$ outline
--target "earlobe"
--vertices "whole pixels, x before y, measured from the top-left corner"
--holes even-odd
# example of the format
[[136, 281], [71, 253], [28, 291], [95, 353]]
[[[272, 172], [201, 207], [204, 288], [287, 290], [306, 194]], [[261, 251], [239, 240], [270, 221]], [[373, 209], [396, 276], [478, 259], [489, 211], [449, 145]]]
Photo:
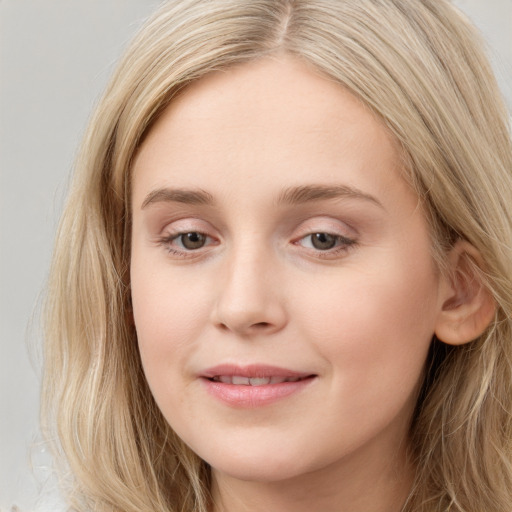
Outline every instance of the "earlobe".
[[483, 262], [479, 253], [470, 243], [460, 240], [452, 248], [448, 257], [449, 272], [442, 278], [441, 289], [441, 307], [436, 325], [435, 334], [438, 339], [448, 344], [459, 345], [467, 343], [475, 339], [482, 334], [491, 322], [495, 314], [496, 307], [494, 299], [485, 284], [483, 277]]

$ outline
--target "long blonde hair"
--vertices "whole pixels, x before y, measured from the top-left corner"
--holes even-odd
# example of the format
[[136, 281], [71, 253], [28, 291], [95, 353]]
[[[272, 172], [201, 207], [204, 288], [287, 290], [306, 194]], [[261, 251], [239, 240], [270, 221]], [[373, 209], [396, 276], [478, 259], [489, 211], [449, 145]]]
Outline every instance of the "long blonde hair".
[[441, 268], [446, 248], [457, 237], [466, 239], [480, 252], [486, 268], [481, 273], [498, 306], [495, 320], [481, 338], [460, 347], [449, 347], [434, 339], [411, 431], [410, 449], [418, 467], [416, 480], [403, 511], [504, 512], [512, 511], [512, 392], [512, 153], [507, 113], [475, 29], [445, 0], [175, 0], [164, 3], [132, 42], [93, 117], [76, 164], [73, 184], [57, 237], [45, 314], [46, 336], [42, 423], [67, 476], [68, 501], [76, 511], [171, 512], [205, 512], [210, 508], [208, 467], [179, 440], [159, 412], [143, 375], [130, 308], [130, 169], [135, 153], [155, 120], [180, 90], [206, 74], [281, 51], [309, 62], [325, 75], [356, 95], [384, 121], [403, 149], [405, 174], [424, 202], [432, 229], [433, 253]]

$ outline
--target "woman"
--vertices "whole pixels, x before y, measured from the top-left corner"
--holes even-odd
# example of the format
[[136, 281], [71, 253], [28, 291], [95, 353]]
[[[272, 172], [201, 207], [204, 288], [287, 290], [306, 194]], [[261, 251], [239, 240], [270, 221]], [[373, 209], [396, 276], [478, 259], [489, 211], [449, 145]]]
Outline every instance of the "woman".
[[443, 0], [273, 1], [186, 1], [165, 3], [131, 45], [96, 112], [77, 163], [76, 176], [58, 236], [48, 300], [44, 416], [57, 419], [59, 449], [69, 473], [68, 502], [77, 510], [241, 510], [508, 511], [511, 507], [510, 439], [511, 177], [512, 159], [506, 112], [474, 31], [453, 7]]

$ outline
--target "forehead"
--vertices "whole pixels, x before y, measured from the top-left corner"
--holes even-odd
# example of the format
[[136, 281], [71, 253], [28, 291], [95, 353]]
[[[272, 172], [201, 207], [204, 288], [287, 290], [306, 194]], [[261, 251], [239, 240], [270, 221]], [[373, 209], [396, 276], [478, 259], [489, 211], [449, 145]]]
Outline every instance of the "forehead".
[[[337, 83], [324, 77], [301, 61], [282, 56], [255, 61], [204, 77], [188, 87], [173, 101], [153, 127], [139, 151], [134, 166], [134, 205], [142, 203], [142, 190], [170, 185], [177, 186], [216, 187], [220, 182], [228, 183], [240, 193], [252, 195], [256, 185], [266, 184], [269, 191], [280, 186], [301, 185], [308, 181], [326, 183], [331, 182], [368, 189], [370, 193], [382, 193], [400, 178], [400, 162], [398, 145], [383, 123], [360, 101]], [[374, 179], [377, 172], [380, 180]]]

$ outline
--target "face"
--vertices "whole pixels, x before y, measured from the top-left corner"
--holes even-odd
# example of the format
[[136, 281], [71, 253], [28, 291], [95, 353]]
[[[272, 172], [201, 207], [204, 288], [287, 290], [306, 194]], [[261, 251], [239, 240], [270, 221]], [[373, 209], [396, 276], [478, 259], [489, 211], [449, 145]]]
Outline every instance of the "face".
[[439, 279], [431, 255], [428, 227], [418, 199], [401, 176], [398, 149], [384, 125], [352, 95], [290, 57], [258, 60], [202, 79], [185, 90], [166, 110], [143, 143], [134, 164], [131, 278], [134, 317], [145, 375], [162, 413], [178, 435], [218, 473], [249, 480], [276, 481], [330, 468], [348, 467], [356, 460], [381, 460], [401, 452], [439, 308]]

